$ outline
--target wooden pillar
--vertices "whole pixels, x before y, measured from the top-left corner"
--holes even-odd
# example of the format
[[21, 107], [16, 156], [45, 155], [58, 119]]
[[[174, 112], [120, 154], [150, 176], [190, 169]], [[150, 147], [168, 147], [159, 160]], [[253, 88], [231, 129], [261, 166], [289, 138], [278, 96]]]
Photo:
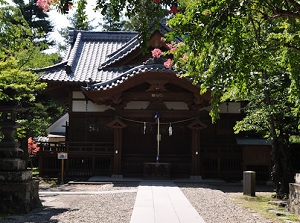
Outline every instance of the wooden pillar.
[[206, 128], [207, 126], [207, 125], [198, 120], [196, 120], [187, 126], [192, 130], [192, 152], [191, 173], [191, 177], [198, 176], [200, 176], [200, 130]]
[[118, 116], [116, 116], [114, 120], [111, 122], [107, 124], [107, 126], [114, 129], [114, 158], [113, 171], [112, 176], [119, 177], [123, 176], [122, 175], [122, 148], [123, 142], [122, 144], [123, 131], [123, 127], [124, 129], [127, 125], [120, 120]]

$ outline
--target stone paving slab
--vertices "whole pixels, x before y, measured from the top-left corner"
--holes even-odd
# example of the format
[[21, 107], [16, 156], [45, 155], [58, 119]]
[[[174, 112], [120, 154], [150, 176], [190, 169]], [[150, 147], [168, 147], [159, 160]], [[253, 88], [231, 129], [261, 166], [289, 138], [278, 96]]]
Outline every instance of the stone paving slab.
[[139, 186], [135, 203], [130, 223], [164, 223], [168, 222], [173, 223], [205, 223], [201, 216], [197, 212], [184, 195], [181, 191], [173, 182], [167, 181], [158, 182], [156, 181], [142, 181]]

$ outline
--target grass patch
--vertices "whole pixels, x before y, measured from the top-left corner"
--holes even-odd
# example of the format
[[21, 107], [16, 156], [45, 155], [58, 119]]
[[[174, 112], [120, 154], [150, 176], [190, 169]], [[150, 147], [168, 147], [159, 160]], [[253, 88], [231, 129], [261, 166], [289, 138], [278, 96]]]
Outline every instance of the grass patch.
[[37, 168], [33, 168], [32, 171], [32, 175], [35, 176], [39, 176], [39, 169]]
[[267, 195], [258, 195], [254, 197], [243, 195], [235, 196], [233, 199], [234, 202], [239, 204], [250, 209], [259, 214], [265, 218], [273, 222], [274, 223], [285, 223], [288, 221], [296, 222], [300, 222], [300, 217], [287, 211], [285, 207], [281, 207], [277, 205], [271, 204], [268, 202], [273, 201], [280, 201], [275, 198], [271, 197], [273, 196], [269, 194]]
[[44, 182], [48, 184], [54, 185], [58, 185], [59, 183], [58, 179], [54, 178], [45, 178], [41, 179], [41, 182]]

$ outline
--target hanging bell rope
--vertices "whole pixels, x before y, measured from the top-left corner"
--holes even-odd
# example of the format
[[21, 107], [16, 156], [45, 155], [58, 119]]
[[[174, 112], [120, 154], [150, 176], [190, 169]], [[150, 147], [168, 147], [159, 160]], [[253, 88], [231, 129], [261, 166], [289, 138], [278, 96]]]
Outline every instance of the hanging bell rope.
[[[126, 121], [142, 124], [144, 125], [144, 131], [146, 127], [146, 124], [156, 125], [158, 123], [154, 122], [148, 122], [142, 121], [131, 119], [126, 118], [121, 116], [117, 116], [120, 118]], [[160, 122], [160, 125], [168, 125], [181, 123], [197, 119], [200, 117], [193, 117], [191, 118], [186, 119], [170, 122]], [[172, 129], [172, 126], [171, 127]]]

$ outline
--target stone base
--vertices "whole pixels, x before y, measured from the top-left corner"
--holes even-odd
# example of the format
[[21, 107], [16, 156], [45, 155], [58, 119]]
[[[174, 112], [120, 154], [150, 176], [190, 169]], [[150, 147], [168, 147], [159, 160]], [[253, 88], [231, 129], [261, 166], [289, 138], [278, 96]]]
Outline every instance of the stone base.
[[29, 212], [34, 209], [42, 206], [40, 201], [38, 192], [39, 188], [39, 180], [27, 180], [22, 182], [0, 182], [0, 213], [7, 214], [25, 214]]
[[1, 158], [0, 161], [0, 171], [15, 171], [26, 170], [26, 161], [18, 158]]
[[295, 178], [295, 183], [296, 183], [300, 184], [300, 173], [296, 173]]
[[296, 183], [290, 183], [289, 186], [289, 193], [288, 206], [288, 210], [293, 213], [300, 215], [300, 184]]
[[25, 171], [10, 172], [8, 171], [0, 171], [0, 182], [19, 182], [29, 180], [33, 179], [32, 178], [32, 172], [31, 170], [27, 170]]

